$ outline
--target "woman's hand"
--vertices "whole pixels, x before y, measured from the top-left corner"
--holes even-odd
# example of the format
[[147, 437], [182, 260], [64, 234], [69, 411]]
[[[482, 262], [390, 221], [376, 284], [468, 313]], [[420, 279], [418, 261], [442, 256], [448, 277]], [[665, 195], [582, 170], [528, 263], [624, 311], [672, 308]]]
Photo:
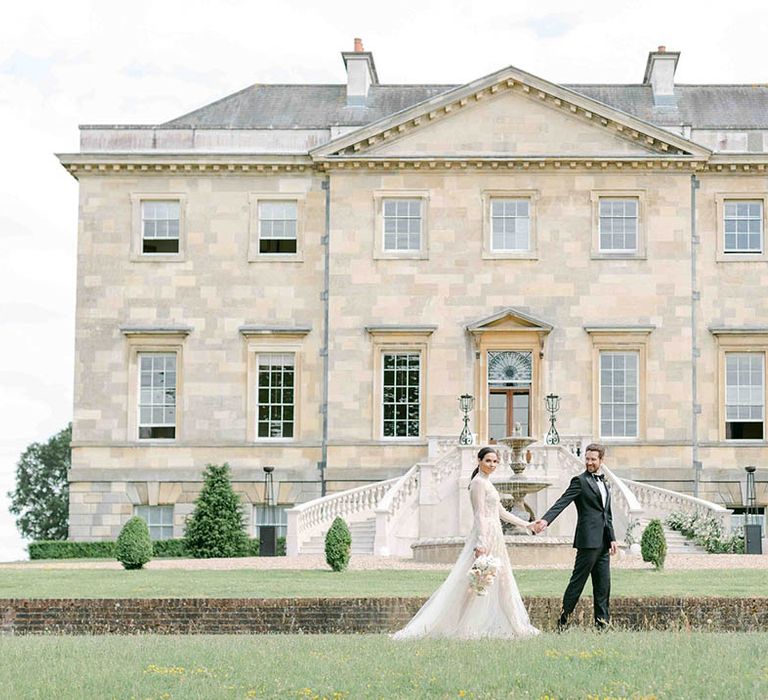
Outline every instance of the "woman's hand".
[[485, 554], [487, 550], [483, 547], [481, 546], [477, 546], [474, 550], [475, 557], [477, 558]]

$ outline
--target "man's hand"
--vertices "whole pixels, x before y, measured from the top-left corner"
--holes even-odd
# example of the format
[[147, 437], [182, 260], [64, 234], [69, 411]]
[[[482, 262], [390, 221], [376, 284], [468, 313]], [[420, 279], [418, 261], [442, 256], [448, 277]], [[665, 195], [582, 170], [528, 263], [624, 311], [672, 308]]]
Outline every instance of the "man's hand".
[[611, 541], [610, 546], [610, 555], [616, 555], [618, 552], [618, 543], [615, 541]]
[[539, 519], [534, 522], [532, 528], [535, 533], [539, 534], [545, 530], [548, 526], [547, 520]]

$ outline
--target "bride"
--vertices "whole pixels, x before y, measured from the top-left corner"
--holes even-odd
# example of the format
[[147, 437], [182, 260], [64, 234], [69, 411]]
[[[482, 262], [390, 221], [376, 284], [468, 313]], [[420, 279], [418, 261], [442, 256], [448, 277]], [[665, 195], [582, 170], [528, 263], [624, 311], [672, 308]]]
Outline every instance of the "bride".
[[[499, 494], [489, 479], [499, 463], [499, 456], [495, 449], [486, 446], [478, 452], [478, 467], [474, 470], [470, 482], [470, 497], [474, 515], [473, 526], [465, 545], [448, 577], [406, 626], [393, 635], [393, 639], [438, 638], [522, 638], [538, 634], [539, 630], [532, 626], [517, 587], [506, 549], [500, 519], [523, 528], [530, 528], [531, 524], [508, 512], [502, 507]], [[488, 555], [496, 558], [500, 563], [495, 579], [483, 596], [470, 589], [468, 573], [476, 558], [482, 555]]]

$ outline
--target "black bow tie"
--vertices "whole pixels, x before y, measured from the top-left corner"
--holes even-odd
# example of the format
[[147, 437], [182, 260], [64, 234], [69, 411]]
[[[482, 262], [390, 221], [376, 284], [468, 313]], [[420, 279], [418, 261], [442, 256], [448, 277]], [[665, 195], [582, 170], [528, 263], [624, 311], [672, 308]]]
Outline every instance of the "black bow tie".
[[605, 477], [603, 474], [592, 474], [592, 477], [597, 480], [602, 481], [604, 481]]

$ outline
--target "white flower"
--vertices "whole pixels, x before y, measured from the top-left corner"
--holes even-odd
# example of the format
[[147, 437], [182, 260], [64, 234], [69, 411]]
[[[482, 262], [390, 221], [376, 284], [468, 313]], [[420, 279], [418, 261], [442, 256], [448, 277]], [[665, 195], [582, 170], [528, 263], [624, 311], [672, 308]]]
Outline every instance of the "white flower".
[[479, 596], [487, 595], [487, 589], [492, 585], [501, 562], [495, 557], [487, 555], [482, 555], [477, 558], [468, 572], [469, 584], [470, 588]]

